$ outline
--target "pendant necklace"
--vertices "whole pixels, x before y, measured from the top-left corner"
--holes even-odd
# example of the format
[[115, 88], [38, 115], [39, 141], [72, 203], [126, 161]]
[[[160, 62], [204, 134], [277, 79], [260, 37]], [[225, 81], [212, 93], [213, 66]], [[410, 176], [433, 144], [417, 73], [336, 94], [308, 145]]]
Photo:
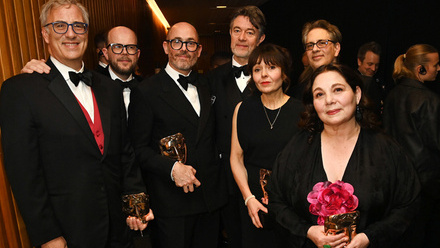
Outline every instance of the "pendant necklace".
[[275, 123], [276, 122], [281, 110], [282, 106], [279, 108], [276, 116], [274, 120], [273, 121], [272, 123], [269, 118], [267, 113], [266, 108], [263, 103], [263, 109], [265, 113], [267, 120], [270, 126], [270, 130], [271, 128], [272, 130]]

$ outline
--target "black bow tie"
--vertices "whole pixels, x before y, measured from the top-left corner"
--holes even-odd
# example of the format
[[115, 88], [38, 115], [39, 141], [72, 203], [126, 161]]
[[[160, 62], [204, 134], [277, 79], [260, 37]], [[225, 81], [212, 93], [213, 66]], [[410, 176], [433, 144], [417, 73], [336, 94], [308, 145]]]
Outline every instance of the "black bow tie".
[[84, 72], [82, 73], [78, 73], [71, 71], [69, 71], [69, 75], [70, 79], [75, 86], [78, 86], [79, 82], [82, 81], [87, 85], [91, 87], [92, 85], [92, 74], [90, 71], [84, 70]]
[[240, 67], [234, 66], [233, 67], [233, 71], [236, 78], [238, 78], [239, 78], [239, 76], [240, 78], [242, 71], [245, 76], [249, 76], [248, 66], [246, 65]]
[[188, 88], [188, 84], [196, 85], [197, 74], [196, 73], [192, 73], [188, 76], [184, 76], [181, 74], [179, 74], [179, 78], [177, 80], [184, 89], [187, 90]]
[[135, 85], [135, 81], [133, 80], [127, 81], [125, 82], [119, 79], [115, 79], [116, 82], [120, 83], [120, 85], [121, 85], [123, 89], [128, 88], [131, 90]]

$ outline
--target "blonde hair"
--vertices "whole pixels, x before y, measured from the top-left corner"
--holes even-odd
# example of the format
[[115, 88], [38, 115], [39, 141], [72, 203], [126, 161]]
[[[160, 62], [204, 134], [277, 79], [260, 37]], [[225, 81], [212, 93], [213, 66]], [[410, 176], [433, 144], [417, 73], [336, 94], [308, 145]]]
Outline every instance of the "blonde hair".
[[417, 79], [415, 72], [416, 67], [420, 65], [425, 65], [429, 60], [426, 54], [438, 53], [437, 49], [430, 45], [426, 44], [417, 44], [412, 46], [407, 50], [405, 54], [399, 55], [395, 61], [393, 74], [392, 76], [395, 81], [403, 77], [411, 78], [413, 79]]

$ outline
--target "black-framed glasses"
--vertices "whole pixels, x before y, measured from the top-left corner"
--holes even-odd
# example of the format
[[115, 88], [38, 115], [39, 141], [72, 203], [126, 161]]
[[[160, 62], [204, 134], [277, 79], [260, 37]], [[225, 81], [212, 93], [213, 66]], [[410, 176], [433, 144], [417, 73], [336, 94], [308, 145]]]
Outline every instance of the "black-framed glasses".
[[326, 46], [330, 43], [329, 42], [335, 43], [337, 42], [327, 39], [325, 40], [319, 40], [315, 43], [312, 42], [308, 43], [305, 44], [304, 47], [306, 51], [313, 50], [313, 48], [315, 45], [319, 48], [323, 48], [328, 47]]
[[200, 45], [200, 44], [194, 41], [182, 41], [178, 39], [174, 39], [170, 40], [166, 40], [170, 45], [172, 49], [176, 50], [180, 50], [183, 46], [184, 43], [186, 47], [186, 48], [189, 52], [193, 52], [197, 50]]
[[62, 21], [56, 21], [58, 22], [47, 23], [47, 24], [43, 26], [45, 27], [49, 25], [52, 25], [54, 32], [58, 34], [65, 34], [68, 30], [69, 26], [71, 26], [74, 33], [79, 34], [83, 34], [87, 32], [88, 28], [88, 24], [81, 22], [75, 22], [70, 24], [66, 22]]
[[108, 47], [106, 48], [111, 47], [112, 52], [116, 54], [121, 54], [125, 48], [128, 54], [131, 55], [135, 55], [138, 51], [139, 49], [137, 45], [133, 44], [129, 44], [125, 45], [118, 43], [112, 43], [107, 46]]

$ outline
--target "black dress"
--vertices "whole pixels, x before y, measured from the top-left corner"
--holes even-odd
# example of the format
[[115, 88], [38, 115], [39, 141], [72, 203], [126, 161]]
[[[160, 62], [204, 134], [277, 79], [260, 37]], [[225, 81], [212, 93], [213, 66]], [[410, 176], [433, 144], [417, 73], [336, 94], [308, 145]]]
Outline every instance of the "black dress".
[[[370, 247], [396, 247], [395, 244], [406, 230], [418, 207], [420, 186], [415, 171], [399, 145], [386, 135], [374, 131], [361, 129], [358, 139], [343, 176], [342, 181], [349, 183], [354, 187], [354, 193], [359, 199], [360, 222], [357, 228], [357, 232], [366, 234], [370, 242]], [[321, 139], [318, 133], [309, 144], [308, 140], [310, 136], [308, 132], [304, 131], [295, 135], [278, 157], [273, 170], [272, 179], [269, 185], [269, 209], [275, 213], [277, 222], [287, 229], [286, 236], [290, 247], [315, 247], [312, 241], [307, 238], [307, 231], [313, 225], [317, 225], [317, 217], [309, 212], [308, 194], [316, 183], [327, 181], [327, 177], [323, 167], [321, 151]]]
[[[241, 104], [240, 108], [237, 115], [237, 132], [239, 142], [244, 154], [244, 162], [248, 175], [248, 181], [251, 192], [255, 195], [257, 200], [261, 200], [263, 196], [263, 192], [260, 185], [260, 177], [259, 172], [260, 168], [271, 170], [277, 154], [281, 151], [290, 139], [299, 129], [297, 125], [303, 108], [302, 103], [296, 99], [291, 98], [279, 109], [274, 110], [264, 109], [260, 96], [252, 96]], [[243, 247], [274, 247], [274, 235], [272, 230], [262, 229], [258, 229], [253, 225], [248, 213], [247, 207], [242, 204], [241, 209], [241, 213], [243, 236]], [[267, 117], [273, 125], [272, 130]]]

